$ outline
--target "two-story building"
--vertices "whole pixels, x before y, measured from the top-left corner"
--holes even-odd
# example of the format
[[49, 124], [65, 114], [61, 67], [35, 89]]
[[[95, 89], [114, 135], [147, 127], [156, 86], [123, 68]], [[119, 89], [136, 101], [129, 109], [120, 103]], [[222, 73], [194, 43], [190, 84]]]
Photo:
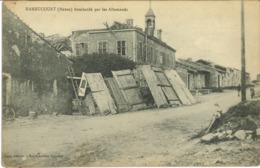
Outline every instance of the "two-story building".
[[150, 7], [145, 16], [145, 32], [140, 28], [133, 26], [133, 19], [127, 19], [125, 23], [114, 22], [112, 26], [105, 24], [107, 28], [103, 29], [93, 29], [73, 31], [70, 40], [71, 40], [72, 54], [73, 57], [80, 56], [86, 54], [97, 53], [101, 54], [112, 53], [129, 59], [135, 62], [142, 64], [147, 64], [155, 65], [167, 68], [171, 68], [175, 67], [175, 54], [176, 50], [162, 41], [161, 35], [163, 30], [157, 30], [157, 37], [155, 37], [155, 17], [154, 13]]

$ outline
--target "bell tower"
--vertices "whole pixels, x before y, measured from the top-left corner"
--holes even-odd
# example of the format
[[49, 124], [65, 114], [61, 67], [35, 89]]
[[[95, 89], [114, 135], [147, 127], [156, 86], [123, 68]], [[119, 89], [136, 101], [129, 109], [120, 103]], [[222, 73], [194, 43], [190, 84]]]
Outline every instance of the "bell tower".
[[151, 0], [149, 3], [149, 9], [146, 14], [145, 17], [145, 31], [148, 35], [153, 36], [154, 36], [155, 26], [155, 16], [153, 10], [151, 8]]

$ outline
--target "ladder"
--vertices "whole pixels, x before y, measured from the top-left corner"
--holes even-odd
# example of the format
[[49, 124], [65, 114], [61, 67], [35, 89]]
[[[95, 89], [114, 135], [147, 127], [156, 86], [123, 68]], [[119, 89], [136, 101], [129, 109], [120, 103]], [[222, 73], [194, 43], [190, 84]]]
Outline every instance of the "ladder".
[[78, 100], [79, 99], [78, 94], [79, 87], [77, 82], [75, 82], [77, 81], [72, 78], [75, 77], [75, 73], [72, 67], [68, 67], [69, 79], [70, 77], [73, 89], [75, 96], [76, 99]]

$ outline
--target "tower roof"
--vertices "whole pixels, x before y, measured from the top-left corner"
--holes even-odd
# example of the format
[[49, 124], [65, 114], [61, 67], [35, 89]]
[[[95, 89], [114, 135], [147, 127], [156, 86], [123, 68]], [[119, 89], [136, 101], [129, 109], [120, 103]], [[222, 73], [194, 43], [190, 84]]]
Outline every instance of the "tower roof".
[[155, 16], [153, 11], [150, 7], [145, 16]]

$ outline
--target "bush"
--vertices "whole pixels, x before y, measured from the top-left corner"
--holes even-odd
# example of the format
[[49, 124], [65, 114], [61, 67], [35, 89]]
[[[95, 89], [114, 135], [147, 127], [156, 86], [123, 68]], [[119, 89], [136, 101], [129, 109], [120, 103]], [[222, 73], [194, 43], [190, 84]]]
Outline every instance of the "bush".
[[121, 70], [128, 69], [132, 70], [136, 67], [136, 63], [128, 59], [121, 56], [118, 56], [114, 54], [105, 54], [101, 55], [94, 53], [89, 55], [87, 54], [74, 58], [75, 64], [74, 62], [73, 66], [76, 76], [81, 76], [82, 72], [91, 73], [100, 73], [105, 77], [112, 77], [112, 75], [111, 71]]

